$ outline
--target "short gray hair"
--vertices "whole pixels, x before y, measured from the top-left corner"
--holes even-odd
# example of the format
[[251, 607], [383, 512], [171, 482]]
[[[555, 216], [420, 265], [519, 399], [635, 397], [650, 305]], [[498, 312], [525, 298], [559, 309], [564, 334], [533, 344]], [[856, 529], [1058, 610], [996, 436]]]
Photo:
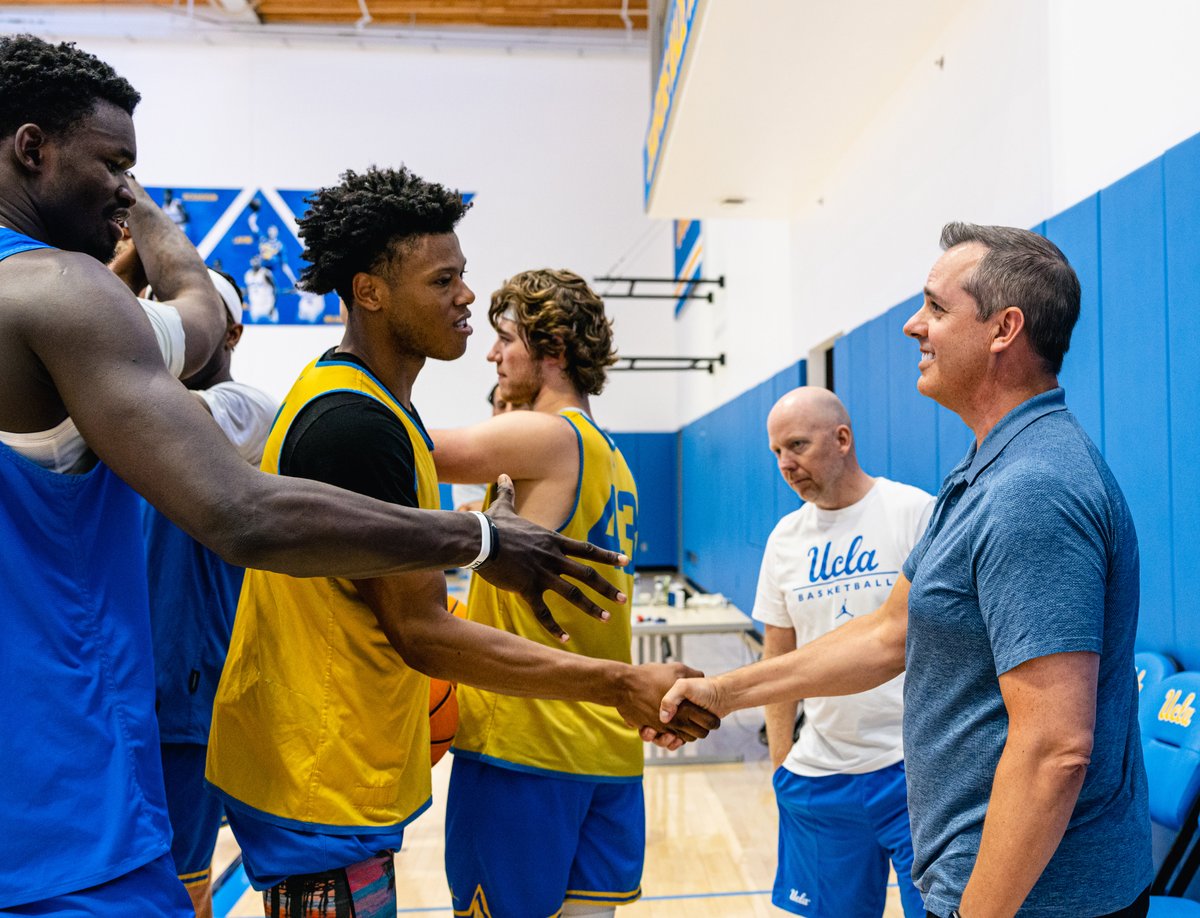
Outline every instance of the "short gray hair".
[[1023, 313], [1031, 345], [1053, 373], [1058, 374], [1069, 346], [1071, 334], [1079, 316], [1081, 293], [1077, 275], [1060, 249], [1044, 237], [1025, 229], [952, 222], [943, 227], [940, 243], [943, 251], [966, 243], [977, 242], [989, 249], [961, 287], [977, 301], [978, 317], [982, 320], [1009, 306], [1019, 307]]

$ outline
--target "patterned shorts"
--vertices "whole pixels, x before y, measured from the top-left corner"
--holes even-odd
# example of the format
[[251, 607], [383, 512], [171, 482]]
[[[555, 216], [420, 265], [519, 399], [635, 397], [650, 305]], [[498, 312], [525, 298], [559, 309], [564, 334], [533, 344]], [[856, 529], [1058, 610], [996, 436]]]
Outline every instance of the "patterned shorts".
[[313, 874], [293, 876], [263, 892], [265, 918], [397, 918], [396, 888], [393, 857], [390, 851], [350, 866]]

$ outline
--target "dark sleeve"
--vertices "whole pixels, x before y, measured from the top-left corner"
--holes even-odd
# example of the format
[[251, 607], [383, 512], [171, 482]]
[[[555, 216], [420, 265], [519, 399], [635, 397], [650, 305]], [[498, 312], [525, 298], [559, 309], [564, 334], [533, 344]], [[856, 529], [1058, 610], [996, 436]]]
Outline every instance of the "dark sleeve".
[[355, 393], [336, 393], [318, 398], [304, 407], [293, 422], [281, 450], [280, 474], [319, 481], [392, 503], [417, 507], [416, 473], [412, 445], [405, 427], [389, 409], [371, 397]]

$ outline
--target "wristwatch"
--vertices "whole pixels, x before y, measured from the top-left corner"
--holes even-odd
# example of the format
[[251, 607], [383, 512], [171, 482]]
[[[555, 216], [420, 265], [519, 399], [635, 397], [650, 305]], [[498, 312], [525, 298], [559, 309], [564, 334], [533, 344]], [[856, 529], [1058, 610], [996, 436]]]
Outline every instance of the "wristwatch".
[[962, 918], [962, 917], [958, 909], [954, 909], [948, 918]]

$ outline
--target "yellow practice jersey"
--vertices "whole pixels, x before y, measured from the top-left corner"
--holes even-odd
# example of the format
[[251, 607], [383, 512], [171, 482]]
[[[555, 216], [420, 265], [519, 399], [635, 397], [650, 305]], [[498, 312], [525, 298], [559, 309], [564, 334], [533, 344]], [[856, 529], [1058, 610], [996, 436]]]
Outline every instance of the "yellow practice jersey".
[[[207, 764], [207, 779], [226, 794], [273, 822], [290, 827], [335, 830], [357, 827], [370, 830], [401, 826], [424, 809], [431, 797], [428, 717], [429, 677], [408, 667], [389, 643], [375, 616], [350, 580], [335, 578], [301, 578], [247, 569], [235, 621], [229, 653], [216, 695]], [[262, 470], [277, 474], [286, 434], [299, 412], [315, 399], [334, 392], [356, 392], [382, 403], [401, 421], [411, 441], [419, 506], [439, 508], [436, 472], [426, 434], [383, 385], [360, 366], [332, 355], [309, 364], [287, 396], [265, 447]]]
[[[511, 697], [460, 685], [458, 691], [460, 723], [452, 748], [455, 754], [515, 769], [604, 780], [637, 779], [643, 773], [642, 741], [613, 708], [595, 704]], [[583, 411], [568, 409], [560, 414], [573, 427], [579, 440], [580, 467], [574, 508], [559, 532], [632, 557], [637, 540], [637, 495], [635, 483], [624, 458], [610, 438]], [[631, 626], [629, 606], [598, 600], [611, 614], [609, 622], [596, 621], [555, 594], [546, 594], [550, 611], [572, 638], [566, 645], [559, 644], [537, 621], [525, 601], [476, 577], [472, 581], [468, 604], [468, 618], [564, 651], [625, 662], [631, 658]], [[632, 571], [593, 564], [628, 597], [633, 595]]]

